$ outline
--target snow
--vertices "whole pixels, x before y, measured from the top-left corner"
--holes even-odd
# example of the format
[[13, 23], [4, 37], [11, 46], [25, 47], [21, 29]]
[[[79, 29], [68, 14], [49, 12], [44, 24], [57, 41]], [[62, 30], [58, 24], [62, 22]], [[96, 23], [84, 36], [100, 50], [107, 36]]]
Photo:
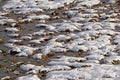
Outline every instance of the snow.
[[45, 34], [45, 30], [41, 30], [37, 32], [32, 33], [34, 34], [32, 35], [39, 35], [37, 36], [44, 35]]
[[57, 30], [60, 31], [67, 31], [67, 30], [71, 31], [80, 30], [77, 28], [78, 27], [73, 24], [69, 23], [60, 23], [62, 24], [58, 24], [56, 27]]
[[[15, 55], [20, 56], [25, 56], [32, 55], [36, 49], [37, 48], [34, 48], [26, 46], [17, 46], [13, 47], [10, 51], [9, 49], [9, 52], [11, 55], [13, 51], [14, 52], [18, 53]], [[13, 53], [13, 54], [14, 54], [15, 53]]]
[[7, 43], [3, 45], [8, 48], [12, 48], [16, 46], [12, 43]]
[[76, 52], [80, 51], [84, 51], [84, 52], [88, 50], [88, 48], [83, 45], [76, 45], [71, 48], [69, 49], [72, 51]]
[[59, 35], [57, 36], [53, 36], [53, 38], [55, 38], [61, 41], [64, 41], [71, 38], [71, 37], [64, 35]]
[[5, 28], [4, 31], [9, 32], [15, 32], [13, 33], [20, 31], [16, 28]]
[[0, 50], [0, 55], [2, 52], [2, 50]]
[[38, 53], [39, 54], [34, 54], [32, 57], [35, 59], [42, 59], [42, 54]]
[[76, 22], [87, 22], [88, 20], [84, 18], [76, 16], [76, 17], [71, 18], [71, 21]]
[[39, 76], [35, 75], [29, 74], [31, 75], [22, 76], [17, 78], [16, 80], [39, 80], [41, 79], [37, 77]]
[[86, 58], [78, 57], [79, 58], [75, 57], [63, 56], [59, 56], [59, 59], [51, 59], [53, 60], [57, 61], [55, 60], [60, 61], [66, 61], [73, 62], [77, 61], [78, 62], [82, 61], [86, 61]]
[[62, 78], [65, 79], [81, 79], [79, 78], [84, 79], [91, 79], [91, 75], [89, 73], [81, 71], [76, 70], [78, 69], [73, 70], [75, 69], [67, 71], [54, 71], [47, 74], [47, 79], [58, 79]]
[[31, 40], [33, 38], [30, 36], [22, 36], [21, 39], [24, 40]]
[[38, 40], [32, 40], [28, 42], [31, 44], [40, 44], [40, 41]]
[[12, 33], [7, 35], [10, 37], [17, 37], [21, 36], [17, 33]]
[[118, 1], [116, 0], [109, 0], [109, 3], [116, 3]]
[[86, 56], [86, 59], [91, 60], [100, 60], [104, 58], [104, 56], [103, 55], [99, 55], [95, 54], [97, 55], [90, 55]]
[[104, 59], [105, 64], [106, 63], [113, 64], [119, 64], [120, 62], [120, 57], [118, 56], [111, 56], [109, 57]]
[[47, 44], [46, 45], [46, 46], [55, 47], [63, 47], [63, 44], [59, 42], [55, 42], [51, 41]]
[[67, 52], [67, 49], [58, 47], [56, 48], [52, 48], [51, 51], [54, 52]]
[[33, 19], [37, 20], [41, 19], [45, 20], [43, 19], [49, 19], [51, 17], [47, 15], [30, 15], [32, 16], [28, 16], [28, 19]]
[[[4, 66], [6, 67], [10, 68], [10, 72], [8, 76], [12, 74], [20, 74], [15, 76], [16, 80], [39, 80], [43, 79], [48, 80], [119, 80], [120, 74], [120, 56], [119, 58], [120, 52], [120, 46], [119, 17], [118, 8], [116, 5], [117, 0], [110, 0], [106, 1], [96, 0], [10, 0], [4, 2], [6, 3], [0, 6], [3, 10], [0, 11], [0, 26], [1, 24], [0, 31], [0, 38], [6, 41], [0, 44], [0, 54], [4, 53], [8, 56], [2, 56], [6, 61], [6, 57], [10, 57], [10, 62], [6, 62]], [[11, 66], [12, 67], [13, 70], [15, 66], [15, 71], [11, 71]], [[12, 57], [17, 61], [11, 60]], [[21, 63], [17, 64], [20, 59]], [[12, 61], [12, 65], [11, 65], [11, 61]], [[2, 74], [5, 75], [7, 74]], [[2, 4], [2, 0], [1, 3]], [[7, 67], [6, 66], [7, 63]]]
[[85, 0], [78, 5], [80, 5], [89, 7], [93, 7], [92, 6], [100, 4], [100, 0]]
[[21, 65], [20, 68], [25, 71], [29, 71], [29, 70], [34, 68], [35, 66], [36, 65], [28, 64], [26, 65]]
[[18, 43], [23, 41], [21, 40], [12, 39], [8, 40], [8, 43]]
[[10, 76], [7, 76], [2, 78], [0, 79], [2, 80], [10, 79]]
[[48, 72], [58, 70], [67, 70], [72, 69], [70, 67], [61, 65], [56, 65], [52, 66], [46, 66], [46, 67], [41, 69], [41, 71], [45, 71]]
[[88, 23], [84, 24], [85, 25], [81, 28], [84, 30], [98, 30], [102, 29], [102, 25], [99, 23]]

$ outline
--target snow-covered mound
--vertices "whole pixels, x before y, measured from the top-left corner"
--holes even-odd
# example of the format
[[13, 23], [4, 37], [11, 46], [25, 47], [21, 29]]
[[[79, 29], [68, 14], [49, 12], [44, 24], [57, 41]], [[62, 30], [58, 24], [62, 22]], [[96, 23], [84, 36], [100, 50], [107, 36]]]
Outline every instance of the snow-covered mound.
[[4, 72], [0, 76], [2, 80], [119, 80], [120, 76], [120, 28], [119, 5], [120, 1], [118, 0], [61, 0], [0, 0], [0, 57], [0, 72]]

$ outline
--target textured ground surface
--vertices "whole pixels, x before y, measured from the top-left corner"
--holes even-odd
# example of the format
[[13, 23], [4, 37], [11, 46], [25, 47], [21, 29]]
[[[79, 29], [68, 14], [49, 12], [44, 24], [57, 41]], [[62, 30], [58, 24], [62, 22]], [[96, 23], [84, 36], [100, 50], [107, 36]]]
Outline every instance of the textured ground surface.
[[119, 80], [120, 78], [120, 0], [106, 0], [108, 1], [100, 0], [0, 0], [0, 72], [0, 76], [1, 80]]

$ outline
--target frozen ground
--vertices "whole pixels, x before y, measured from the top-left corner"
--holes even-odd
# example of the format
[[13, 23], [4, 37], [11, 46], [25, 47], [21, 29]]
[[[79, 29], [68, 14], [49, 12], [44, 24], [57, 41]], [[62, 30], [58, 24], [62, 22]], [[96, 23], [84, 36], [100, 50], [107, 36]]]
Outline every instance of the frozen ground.
[[120, 0], [106, 0], [108, 1], [102, 0], [0, 0], [0, 72], [0, 76], [1, 80], [120, 80]]

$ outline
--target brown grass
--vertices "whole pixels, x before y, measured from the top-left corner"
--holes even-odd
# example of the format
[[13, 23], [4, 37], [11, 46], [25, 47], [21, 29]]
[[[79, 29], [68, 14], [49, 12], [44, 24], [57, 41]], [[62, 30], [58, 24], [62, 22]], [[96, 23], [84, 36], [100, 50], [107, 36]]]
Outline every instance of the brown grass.
[[0, 43], [3, 43], [4, 41], [4, 40], [0, 38]]
[[119, 0], [115, 3], [120, 7], [120, 0]]
[[47, 55], [42, 55], [42, 59], [46, 60], [47, 59], [51, 57], [55, 56], [55, 53], [51, 53], [53, 52], [46, 54]]

